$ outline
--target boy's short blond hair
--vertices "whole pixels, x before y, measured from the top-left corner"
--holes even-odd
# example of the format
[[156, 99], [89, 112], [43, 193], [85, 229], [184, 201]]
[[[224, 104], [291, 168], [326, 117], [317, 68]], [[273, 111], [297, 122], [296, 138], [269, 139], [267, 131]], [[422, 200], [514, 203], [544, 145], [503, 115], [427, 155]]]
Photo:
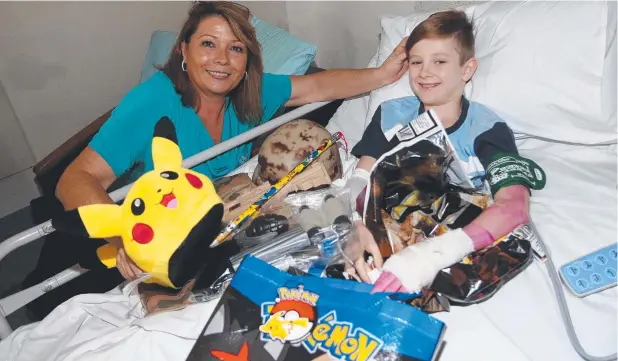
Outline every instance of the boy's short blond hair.
[[468, 19], [467, 15], [463, 11], [450, 10], [433, 14], [413, 29], [406, 43], [406, 54], [408, 54], [413, 46], [420, 41], [424, 39], [437, 38], [454, 38], [458, 44], [458, 50], [460, 57], [460, 62], [462, 65], [471, 58], [474, 57], [475, 43], [472, 21]]

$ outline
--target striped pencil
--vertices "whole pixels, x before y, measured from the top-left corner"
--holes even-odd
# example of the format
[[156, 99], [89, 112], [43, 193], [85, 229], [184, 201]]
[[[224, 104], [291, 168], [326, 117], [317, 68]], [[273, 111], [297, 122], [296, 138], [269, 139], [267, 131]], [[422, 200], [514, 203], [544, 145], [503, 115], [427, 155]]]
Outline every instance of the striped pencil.
[[271, 187], [259, 200], [255, 202], [233, 220], [229, 222], [227, 226], [222, 230], [210, 246], [210, 248], [214, 248], [224, 242], [229, 235], [256, 212], [260, 209], [262, 205], [270, 199], [287, 184], [298, 174], [308, 167], [311, 163], [340, 139], [342, 138], [342, 132], [337, 132], [329, 139], [325, 141], [292, 170]]

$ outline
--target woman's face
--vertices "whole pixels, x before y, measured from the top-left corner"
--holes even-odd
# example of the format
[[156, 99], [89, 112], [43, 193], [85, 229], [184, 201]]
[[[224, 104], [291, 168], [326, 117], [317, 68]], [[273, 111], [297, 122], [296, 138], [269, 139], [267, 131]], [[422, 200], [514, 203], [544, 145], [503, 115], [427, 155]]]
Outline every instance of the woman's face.
[[220, 16], [209, 16], [202, 21], [188, 43], [182, 43], [182, 52], [186, 62], [187, 73], [192, 83], [206, 96], [225, 96], [242, 81], [246, 70], [247, 60], [247, 47], [238, 39], [225, 19]]

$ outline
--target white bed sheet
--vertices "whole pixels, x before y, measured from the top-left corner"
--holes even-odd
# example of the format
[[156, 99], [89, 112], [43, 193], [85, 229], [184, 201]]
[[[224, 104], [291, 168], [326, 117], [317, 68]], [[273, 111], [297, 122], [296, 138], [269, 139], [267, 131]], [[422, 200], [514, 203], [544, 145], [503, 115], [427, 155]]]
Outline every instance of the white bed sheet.
[[[532, 158], [547, 172], [547, 184], [544, 190], [533, 193], [531, 200], [531, 215], [551, 253], [552, 259], [557, 267], [589, 252], [616, 241], [617, 227], [617, 207], [616, 146], [594, 147], [578, 147], [528, 140], [518, 144], [522, 155]], [[487, 302], [467, 308], [454, 308], [451, 312], [435, 315], [448, 325], [445, 338], [448, 344], [445, 348], [442, 360], [454, 361], [473, 360], [554, 360], [569, 361], [581, 360], [572, 347], [565, 331], [545, 265], [535, 262], [509, 283]], [[571, 296], [565, 289], [567, 301], [576, 331], [585, 350], [593, 355], [602, 356], [616, 352], [617, 332], [617, 294], [615, 288], [581, 299]], [[470, 350], [477, 350], [474, 355]]]
[[[138, 300], [116, 289], [108, 294], [78, 296], [58, 307], [44, 321], [20, 328], [0, 344], [0, 357], [4, 360], [18, 361], [63, 360], [119, 360], [132, 359], [160, 361], [184, 360], [215, 306], [215, 302], [189, 306], [183, 310], [142, 318], [132, 306]], [[546, 170], [548, 181], [545, 190], [533, 194], [531, 208], [532, 216], [549, 248], [557, 266], [595, 249], [616, 241], [617, 227], [616, 146], [594, 147], [579, 147], [528, 140], [519, 142], [521, 154], [532, 158]], [[445, 344], [440, 361], [550, 360], [575, 361], [580, 359], [571, 346], [563, 326], [545, 266], [535, 262], [484, 304], [453, 308], [451, 312], [433, 315], [446, 323]], [[566, 294], [576, 330], [585, 349], [594, 355], [605, 355], [616, 352], [617, 328], [616, 288], [581, 299]]]

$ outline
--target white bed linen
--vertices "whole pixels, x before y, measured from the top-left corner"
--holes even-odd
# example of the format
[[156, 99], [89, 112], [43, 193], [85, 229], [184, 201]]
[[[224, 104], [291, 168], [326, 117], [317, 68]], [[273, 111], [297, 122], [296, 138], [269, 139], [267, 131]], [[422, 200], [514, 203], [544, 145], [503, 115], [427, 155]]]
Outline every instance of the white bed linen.
[[[616, 241], [617, 228], [616, 159], [615, 146], [597, 147], [579, 147], [528, 140], [518, 144], [522, 155], [532, 158], [546, 171], [547, 183], [545, 190], [534, 192], [531, 201], [531, 215], [551, 253], [552, 259], [557, 267], [580, 256]], [[445, 347], [442, 360], [454, 361], [475, 360], [554, 360], [569, 361], [581, 360], [572, 347], [565, 331], [545, 266], [536, 262], [510, 282], [485, 303], [465, 308], [455, 308], [450, 312], [435, 315], [447, 324], [446, 339], [449, 344]], [[567, 301], [576, 331], [585, 350], [593, 355], [604, 356], [616, 352], [617, 328], [617, 294], [615, 288], [581, 299], [571, 296], [565, 289]], [[478, 354], [470, 353], [476, 349]]]
[[10, 337], [0, 343], [0, 360], [15, 361], [82, 361], [125, 360], [158, 361], [185, 360], [194, 342], [216, 306], [216, 301], [200, 304], [191, 305], [182, 310], [143, 317], [139, 308], [134, 306], [139, 302], [137, 294], [123, 293], [119, 287], [105, 294], [88, 294], [76, 296], [56, 308], [43, 321], [24, 326], [14, 331]]
[[[44, 321], [20, 328], [0, 344], [0, 357], [4, 360], [18, 361], [63, 360], [154, 360], [159, 361], [184, 360], [195, 340], [214, 308], [216, 302], [189, 306], [183, 310], [142, 318], [132, 307], [138, 300], [116, 289], [107, 294], [77, 296], [57, 308]], [[549, 248], [557, 266], [586, 253], [615, 241], [617, 231], [616, 190], [616, 146], [594, 147], [579, 147], [528, 140], [519, 142], [521, 154], [532, 158], [546, 170], [548, 180], [546, 188], [533, 194], [531, 208], [532, 216]], [[534, 263], [485, 303], [467, 307], [454, 307], [451, 312], [433, 315], [445, 322], [447, 327], [441, 361], [549, 360], [576, 361], [580, 359], [573, 349], [566, 335], [544, 265]], [[585, 349], [595, 355], [605, 355], [616, 352], [617, 327], [616, 288], [581, 299], [566, 294], [576, 331]]]

